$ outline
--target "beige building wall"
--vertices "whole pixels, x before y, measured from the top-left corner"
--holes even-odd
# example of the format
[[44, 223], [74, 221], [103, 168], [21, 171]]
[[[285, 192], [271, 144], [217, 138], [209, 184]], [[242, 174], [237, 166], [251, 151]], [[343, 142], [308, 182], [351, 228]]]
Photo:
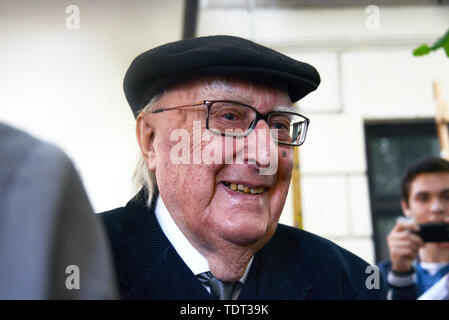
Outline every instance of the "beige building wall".
[[[422, 43], [431, 44], [449, 28], [449, 6], [393, 6], [291, 9], [259, 8], [249, 5], [240, 5], [251, 1], [235, 1], [236, 5], [224, 7], [208, 6], [208, 1], [203, 1], [199, 24], [199, 35], [226, 34], [242, 36], [276, 49], [299, 60], [311, 63], [321, 73], [322, 83], [319, 89], [300, 101], [304, 114], [312, 119], [307, 142], [300, 148], [301, 185], [304, 229], [330, 239], [374, 264], [374, 253], [365, 150], [364, 121], [377, 120], [432, 118], [436, 114], [432, 90], [432, 79], [441, 79], [447, 99], [449, 96], [449, 60], [441, 50], [428, 56], [417, 58], [412, 56], [412, 50]], [[290, 195], [280, 222], [293, 225], [292, 199]]]

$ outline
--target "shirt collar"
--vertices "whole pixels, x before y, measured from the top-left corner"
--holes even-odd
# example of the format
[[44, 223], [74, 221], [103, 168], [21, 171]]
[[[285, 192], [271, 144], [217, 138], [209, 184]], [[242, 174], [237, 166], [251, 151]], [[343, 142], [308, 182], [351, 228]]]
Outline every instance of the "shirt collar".
[[[167, 209], [161, 197], [159, 195], [156, 202], [155, 215], [157, 220], [163, 232], [175, 249], [178, 254], [184, 262], [195, 275], [205, 272], [210, 271], [207, 259], [190, 243], [176, 224]], [[238, 281], [244, 283], [248, 275], [253, 258], [249, 262], [243, 277]]]

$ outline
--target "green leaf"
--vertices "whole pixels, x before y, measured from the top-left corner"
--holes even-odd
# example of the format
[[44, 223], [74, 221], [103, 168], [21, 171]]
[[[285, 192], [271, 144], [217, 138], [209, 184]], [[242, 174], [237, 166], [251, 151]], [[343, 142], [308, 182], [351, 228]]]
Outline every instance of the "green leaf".
[[424, 44], [420, 46], [413, 51], [413, 55], [416, 56], [420, 56], [428, 54], [431, 50], [426, 44]]
[[447, 56], [449, 57], [449, 30], [447, 30], [445, 34], [441, 37], [437, 39], [435, 43], [430, 47], [427, 46], [429, 45], [424, 44], [420, 46], [413, 51], [413, 55], [416, 56], [422, 56], [428, 54], [432, 51], [434, 51], [438, 49], [443, 48]]
[[446, 53], [447, 57], [449, 57], [449, 42], [447, 42], [443, 47]]
[[435, 42], [431, 48], [433, 50], [435, 50], [441, 47], [443, 47], [447, 44], [449, 43], [449, 29], [444, 35]]

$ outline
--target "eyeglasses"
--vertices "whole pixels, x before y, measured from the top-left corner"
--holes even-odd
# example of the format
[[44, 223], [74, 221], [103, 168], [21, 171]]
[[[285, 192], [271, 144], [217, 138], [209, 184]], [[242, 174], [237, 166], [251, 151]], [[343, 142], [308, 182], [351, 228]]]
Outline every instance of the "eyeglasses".
[[304, 116], [298, 113], [287, 111], [273, 111], [269, 112], [264, 115], [260, 113], [253, 107], [242, 103], [223, 100], [206, 100], [196, 103], [163, 109], [156, 109], [150, 113], [160, 113], [166, 111], [189, 107], [199, 106], [203, 105], [207, 107], [206, 127], [209, 131], [226, 136], [242, 137], [249, 135], [255, 127], [259, 120], [264, 120], [268, 125], [270, 129], [277, 130], [277, 139], [273, 139], [278, 143], [283, 145], [298, 146], [303, 144], [305, 140], [310, 120]]

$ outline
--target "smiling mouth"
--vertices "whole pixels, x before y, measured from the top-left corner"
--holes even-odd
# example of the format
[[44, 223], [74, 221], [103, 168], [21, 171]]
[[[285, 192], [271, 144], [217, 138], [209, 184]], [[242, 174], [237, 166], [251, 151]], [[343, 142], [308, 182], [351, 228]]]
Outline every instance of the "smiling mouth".
[[257, 188], [250, 188], [250, 187], [243, 184], [230, 183], [226, 182], [222, 182], [223, 185], [230, 190], [247, 194], [252, 195], [256, 195], [261, 194], [267, 190], [268, 188], [263, 187]]

